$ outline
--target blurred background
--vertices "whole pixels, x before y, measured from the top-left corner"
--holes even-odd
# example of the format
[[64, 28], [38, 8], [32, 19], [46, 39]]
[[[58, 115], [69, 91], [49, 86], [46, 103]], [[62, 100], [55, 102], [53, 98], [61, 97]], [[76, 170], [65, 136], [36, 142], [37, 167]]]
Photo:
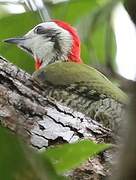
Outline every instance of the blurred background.
[[[10, 37], [16, 37], [21, 36], [37, 24], [44, 21], [48, 21], [50, 17], [56, 19], [60, 19], [68, 22], [77, 28], [82, 42], [81, 50], [82, 58], [86, 64], [90, 65], [96, 68], [102, 72], [116, 83], [120, 83], [120, 80], [135, 80], [136, 76], [136, 32], [135, 27], [130, 18], [126, 10], [129, 0], [124, 2], [119, 0], [0, 0], [0, 55], [6, 58], [18, 66], [30, 73], [33, 73], [34, 69], [34, 63], [33, 58], [15, 46], [8, 44], [2, 42], [2, 40]], [[125, 5], [123, 7], [123, 2]]]

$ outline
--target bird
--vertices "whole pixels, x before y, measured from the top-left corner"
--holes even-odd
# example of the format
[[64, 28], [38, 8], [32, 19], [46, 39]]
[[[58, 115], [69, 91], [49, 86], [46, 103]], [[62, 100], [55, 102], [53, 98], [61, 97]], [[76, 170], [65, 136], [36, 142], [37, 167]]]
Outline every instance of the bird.
[[113, 130], [113, 132], [118, 132], [120, 128], [123, 117], [125, 107], [128, 101], [128, 97], [121, 89], [116, 86], [107, 78], [100, 72], [94, 68], [83, 63], [83, 61], [80, 54], [81, 50], [81, 45], [80, 38], [77, 31], [73, 26], [66, 22], [60, 20], [52, 19], [52, 20], [38, 24], [21, 37], [10, 38], [3, 40], [7, 43], [11, 43], [15, 44], [20, 48], [32, 55], [35, 61], [35, 71], [33, 75], [34, 80], [40, 83], [44, 88], [44, 92], [48, 97], [53, 99], [73, 109], [82, 113], [105, 126], [105, 127]]

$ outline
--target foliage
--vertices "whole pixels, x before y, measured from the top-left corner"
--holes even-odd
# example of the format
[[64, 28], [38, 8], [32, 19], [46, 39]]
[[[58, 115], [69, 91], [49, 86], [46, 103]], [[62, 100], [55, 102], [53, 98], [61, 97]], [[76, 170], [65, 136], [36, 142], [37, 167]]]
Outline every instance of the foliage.
[[106, 144], [97, 144], [89, 140], [83, 140], [85, 141], [81, 141], [74, 144], [69, 144], [61, 145], [57, 147], [48, 149], [46, 152], [42, 153], [43, 158], [44, 157], [48, 157], [54, 166], [54, 167], [58, 173], [63, 173], [68, 171], [72, 169], [73, 168], [80, 166], [78, 165], [80, 164], [89, 158], [110, 147], [110, 145]]
[[57, 175], [53, 167], [49, 161], [47, 160], [43, 162], [43, 161], [38, 154], [36, 154], [26, 147], [23, 142], [18, 139], [15, 135], [6, 129], [0, 127], [0, 146], [1, 144], [0, 153], [0, 179], [7, 180], [46, 180], [44, 179], [51, 180], [53, 179], [58, 180], [64, 179], [64, 178]]
[[44, 179], [51, 180], [53, 179], [58, 180], [64, 180], [65, 178], [59, 175], [57, 175], [56, 171], [60, 174], [61, 172], [61, 174], [70, 170], [74, 167], [76, 167], [88, 158], [104, 150], [109, 147], [109, 145], [101, 144], [96, 144], [90, 141], [85, 140], [74, 144], [67, 144], [63, 145], [59, 146], [61, 147], [51, 148], [46, 151], [41, 152], [43, 153], [36, 153], [31, 149], [30, 149], [17, 137], [11, 132], [8, 130], [4, 128], [0, 127], [0, 146], [1, 144], [0, 153], [0, 179], [7, 180], [42, 180], [46, 180]]

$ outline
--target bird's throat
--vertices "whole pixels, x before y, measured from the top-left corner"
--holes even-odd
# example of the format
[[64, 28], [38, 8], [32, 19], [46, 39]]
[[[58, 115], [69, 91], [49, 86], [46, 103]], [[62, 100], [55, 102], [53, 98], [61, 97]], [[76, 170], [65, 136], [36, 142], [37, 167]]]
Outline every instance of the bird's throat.
[[36, 70], [40, 69], [41, 65], [42, 65], [42, 61], [37, 57], [35, 59], [35, 68]]

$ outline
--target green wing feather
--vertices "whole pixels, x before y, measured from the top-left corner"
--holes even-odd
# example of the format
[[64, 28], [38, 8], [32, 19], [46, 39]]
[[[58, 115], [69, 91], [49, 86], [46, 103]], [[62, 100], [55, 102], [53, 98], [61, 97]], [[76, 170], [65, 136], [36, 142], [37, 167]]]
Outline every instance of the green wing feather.
[[84, 64], [79, 64], [71, 62], [56, 62], [58, 63], [54, 63], [42, 68], [34, 73], [34, 78], [39, 81], [39, 79], [42, 83], [46, 83], [46, 82], [50, 83], [55, 86], [68, 86], [77, 83], [82, 83], [80, 84], [85, 85], [89, 88], [88, 89], [97, 91], [97, 93], [105, 95], [107, 97], [108, 97], [112, 98], [121, 103], [126, 104], [128, 99], [127, 95], [120, 89], [117, 87], [106, 78], [105, 76], [95, 69]]

